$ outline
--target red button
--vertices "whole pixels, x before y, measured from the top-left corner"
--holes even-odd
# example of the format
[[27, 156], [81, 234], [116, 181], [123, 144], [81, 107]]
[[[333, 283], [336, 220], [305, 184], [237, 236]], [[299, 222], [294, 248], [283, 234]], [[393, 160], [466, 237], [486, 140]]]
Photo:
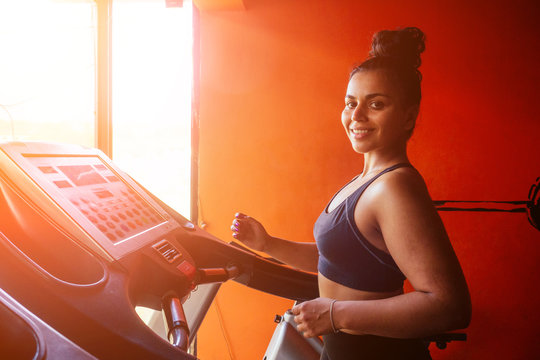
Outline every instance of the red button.
[[194, 278], [196, 270], [194, 266], [190, 263], [189, 262], [184, 260], [177, 266], [177, 269], [185, 275], [186, 275], [187, 278], [191, 280]]

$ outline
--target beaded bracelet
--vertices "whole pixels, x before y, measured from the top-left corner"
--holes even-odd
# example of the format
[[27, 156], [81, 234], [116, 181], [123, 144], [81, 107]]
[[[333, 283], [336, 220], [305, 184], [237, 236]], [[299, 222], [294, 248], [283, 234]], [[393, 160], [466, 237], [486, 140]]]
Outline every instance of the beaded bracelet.
[[336, 330], [333, 319], [333, 309], [335, 302], [338, 302], [335, 299], [331, 301], [330, 306], [329, 313], [330, 317], [330, 321], [333, 333], [335, 334], [339, 332], [339, 330]]

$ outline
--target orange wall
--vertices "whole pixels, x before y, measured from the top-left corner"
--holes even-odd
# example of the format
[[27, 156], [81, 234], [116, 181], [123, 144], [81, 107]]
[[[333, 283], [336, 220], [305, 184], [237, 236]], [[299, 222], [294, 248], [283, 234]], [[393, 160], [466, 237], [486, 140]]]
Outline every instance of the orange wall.
[[[482, 4], [462, 0], [420, 1], [244, 0], [246, 11], [200, 12], [200, 192], [201, 220], [207, 224], [207, 230], [227, 241], [231, 240], [229, 228], [234, 213], [241, 210], [261, 220], [273, 235], [301, 241], [312, 241], [312, 226], [322, 208], [339, 187], [362, 170], [362, 158], [353, 152], [339, 122], [349, 69], [367, 54], [371, 36], [376, 30], [412, 25], [422, 28], [428, 36], [422, 67], [424, 98], [417, 129], [410, 143], [410, 158], [426, 179], [433, 199], [478, 200], [526, 200], [529, 188], [540, 174], [538, 142], [540, 132], [538, 88], [540, 81], [540, 35], [535, 1], [486, 1]], [[540, 251], [540, 232], [529, 225], [524, 214], [463, 213], [441, 213], [467, 277], [472, 295], [474, 310], [467, 343], [451, 343], [446, 351], [433, 350], [433, 359], [524, 359], [540, 352], [536, 336], [540, 302], [538, 262]], [[202, 360], [223, 359], [261, 359], [274, 329], [273, 316], [289, 308], [292, 303], [230, 282], [224, 285], [199, 334], [199, 356]]]

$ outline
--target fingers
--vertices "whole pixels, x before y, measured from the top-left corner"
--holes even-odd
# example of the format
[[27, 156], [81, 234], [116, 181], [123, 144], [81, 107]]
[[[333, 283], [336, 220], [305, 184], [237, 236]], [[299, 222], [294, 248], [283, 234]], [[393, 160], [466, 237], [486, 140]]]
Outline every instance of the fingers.
[[235, 214], [235, 218], [238, 219], [243, 219], [248, 218], [248, 216], [242, 213], [239, 212]]
[[304, 338], [305, 337], [312, 337], [311, 332], [308, 326], [308, 322], [304, 320], [307, 320], [302, 312], [302, 304], [300, 304], [295, 306], [291, 309], [291, 313], [296, 316], [294, 316], [294, 320], [297, 325], [296, 327], [299, 332], [303, 333]]
[[235, 214], [232, 224], [230, 228], [233, 233], [232, 235], [235, 239], [240, 240], [243, 236], [242, 231], [246, 232], [245, 231], [245, 226], [247, 222], [251, 219], [250, 217], [242, 213], [239, 212]]
[[251, 219], [250, 217], [241, 213], [237, 213], [236, 212], [235, 217], [232, 222], [231, 230], [236, 231], [240, 230], [241, 229], [241, 225], [245, 223]]
[[246, 236], [250, 236], [246, 233], [249, 231], [248, 223], [252, 218], [244, 214], [240, 213], [236, 213], [235, 215], [234, 213], [234, 218], [231, 226], [232, 236], [234, 239], [242, 241]]
[[309, 331], [306, 325], [304, 324], [298, 324], [296, 328], [298, 332], [302, 333], [302, 334], [305, 338], [306, 336], [305, 334], [309, 332]]
[[307, 338], [317, 336], [329, 332], [330, 328], [329, 317], [326, 315], [328, 311], [327, 308], [329, 299], [323, 298], [318, 298], [313, 300], [307, 301], [292, 307], [291, 312], [294, 316], [294, 320], [297, 325], [297, 330], [303, 333], [303, 336]]
[[293, 307], [290, 311], [294, 316], [295, 314], [295, 320], [296, 322], [296, 317], [300, 315], [302, 312], [304, 306], [308, 301], [304, 302], [303, 302], [294, 306]]
[[309, 338], [317, 336], [317, 334], [313, 332], [308, 329], [304, 329], [306, 330], [298, 330], [302, 332], [302, 334], [305, 338]]
[[235, 232], [239, 232], [240, 230], [240, 223], [235, 220], [234, 220], [230, 228], [231, 228], [231, 231]]
[[230, 228], [233, 233], [232, 235], [235, 239], [239, 239], [241, 237], [240, 235], [241, 227], [242, 229], [241, 222], [236, 219], [234, 219]]
[[301, 332], [303, 336], [307, 338], [316, 336], [318, 335], [312, 327], [314, 325], [307, 321], [303, 321], [305, 320], [303, 315], [302, 314], [294, 317], [294, 319], [297, 325], [296, 328], [299, 332]]

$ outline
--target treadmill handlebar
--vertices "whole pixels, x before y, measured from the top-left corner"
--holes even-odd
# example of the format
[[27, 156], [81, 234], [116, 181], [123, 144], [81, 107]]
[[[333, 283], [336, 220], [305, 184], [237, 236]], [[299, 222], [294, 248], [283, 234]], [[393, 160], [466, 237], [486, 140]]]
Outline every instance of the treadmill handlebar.
[[167, 332], [168, 338], [172, 345], [186, 352], [189, 344], [189, 329], [184, 311], [180, 299], [173, 296], [168, 296], [162, 300], [162, 306], [166, 320]]
[[234, 264], [230, 264], [223, 268], [200, 268], [197, 270], [196, 281], [195, 279], [196, 284], [204, 284], [209, 283], [224, 282], [228, 280], [233, 279], [240, 275], [241, 272], [239, 267]]

